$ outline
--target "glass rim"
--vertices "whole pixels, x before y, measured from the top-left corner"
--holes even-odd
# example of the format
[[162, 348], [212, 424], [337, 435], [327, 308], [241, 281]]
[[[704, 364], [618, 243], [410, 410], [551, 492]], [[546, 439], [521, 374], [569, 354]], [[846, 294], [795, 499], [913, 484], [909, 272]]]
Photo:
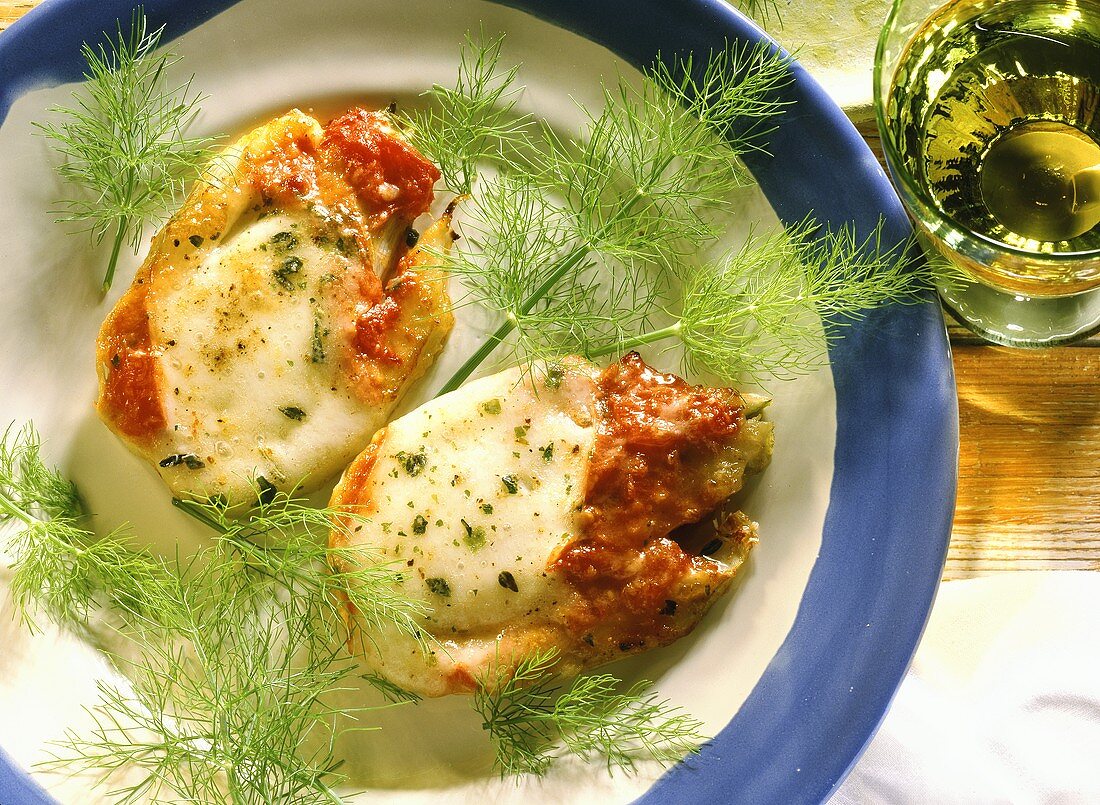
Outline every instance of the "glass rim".
[[[901, 6], [912, 0], [893, 0], [877, 41], [873, 69], [873, 105], [884, 156], [893, 180], [903, 186], [904, 190], [932, 212], [939, 219], [949, 224], [954, 231], [964, 238], [983, 248], [990, 248], [1018, 258], [1057, 265], [1085, 260], [1100, 260], [1100, 247], [1082, 251], [1046, 253], [1023, 249], [988, 236], [962, 224], [941, 209], [928, 192], [902, 167], [901, 157], [885, 118], [885, 107], [889, 97], [883, 97], [882, 86], [884, 57], [888, 38], [894, 28]], [[926, 22], [943, 8], [958, 0], [941, 0], [925, 18]], [[913, 44], [911, 39], [903, 46], [903, 53]], [[903, 192], [901, 201], [908, 209]], [[894, 76], [889, 76], [892, 88]], [[954, 243], [953, 248], [962, 252]]]

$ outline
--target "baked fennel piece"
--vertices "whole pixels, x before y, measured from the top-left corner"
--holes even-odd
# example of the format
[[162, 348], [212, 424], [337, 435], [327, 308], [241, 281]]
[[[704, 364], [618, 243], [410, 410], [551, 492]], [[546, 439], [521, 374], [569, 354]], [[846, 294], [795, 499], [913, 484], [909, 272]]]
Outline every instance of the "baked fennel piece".
[[219, 497], [233, 503], [250, 500], [254, 476], [277, 490], [309, 492], [339, 472], [378, 428], [441, 350], [453, 322], [445, 277], [428, 254], [445, 253], [453, 239], [448, 211], [414, 238], [411, 223], [429, 209], [438, 170], [406, 142], [384, 113], [351, 108], [324, 124], [295, 108], [251, 130], [224, 151], [157, 235], [132, 284], [107, 317], [97, 338], [98, 414], [135, 453], [149, 461], [175, 495]]
[[334, 510], [360, 513], [363, 522], [334, 531], [329, 544], [337, 550], [362, 546], [405, 568], [400, 590], [423, 608], [415, 618], [422, 639], [359, 616], [353, 603], [346, 606], [354, 628], [353, 645], [372, 672], [421, 697], [475, 692], [487, 683], [504, 684], [521, 665], [554, 652], [554, 672], [563, 677], [672, 642], [688, 634], [728, 588], [756, 540], [756, 525], [728, 502], [750, 474], [760, 472], [770, 460], [774, 431], [759, 415], [767, 400], [742, 396], [732, 389], [697, 386], [651, 368], [634, 352], [602, 370], [578, 357], [541, 365], [526, 373], [517, 368], [471, 382], [390, 422], [346, 470], [329, 503]]

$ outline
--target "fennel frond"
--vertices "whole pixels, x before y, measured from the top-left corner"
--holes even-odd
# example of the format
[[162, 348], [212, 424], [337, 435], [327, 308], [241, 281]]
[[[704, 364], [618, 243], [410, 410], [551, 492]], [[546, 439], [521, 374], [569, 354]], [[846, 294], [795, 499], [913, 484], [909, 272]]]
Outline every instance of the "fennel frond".
[[58, 202], [58, 221], [81, 223], [96, 245], [113, 234], [112, 251], [102, 285], [104, 293], [111, 287], [121, 247], [126, 244], [137, 253], [144, 222], [157, 222], [167, 215], [187, 182], [197, 176], [210, 154], [208, 138], [187, 136], [187, 131], [197, 118], [203, 97], [192, 90], [190, 78], [180, 83], [170, 83], [167, 73], [180, 57], [168, 52], [157, 52], [164, 29], [149, 30], [141, 7], [134, 12], [129, 30], [124, 31], [120, 20], [114, 39], [108, 37], [96, 47], [86, 42], [80, 50], [87, 64], [84, 85], [73, 94], [73, 106], [51, 108], [56, 120], [34, 124], [63, 159], [56, 169], [61, 179], [78, 187], [81, 195]]
[[[501, 95], [514, 100], [516, 71], [499, 69], [500, 39], [485, 44], [468, 41], [455, 90], [445, 94], [436, 89], [436, 109], [413, 118], [413, 141], [433, 151], [461, 155], [464, 180], [460, 190], [473, 196], [465, 205], [462, 227], [472, 248], [459, 247], [439, 258], [464, 279], [470, 299], [500, 312], [502, 323], [442, 388], [440, 394], [456, 388], [515, 331], [515, 351], [529, 360], [553, 350], [561, 342], [560, 325], [578, 328], [583, 324], [626, 331], [649, 314], [627, 303], [631, 299], [645, 308], [658, 302], [675, 267], [721, 234], [720, 213], [727, 208], [730, 193], [752, 181], [739, 156], [758, 146], [766, 121], [783, 109], [772, 92], [789, 78], [786, 59], [766, 47], [732, 46], [699, 67], [690, 59], [650, 69], [637, 87], [624, 80], [605, 88], [603, 108], [597, 113], [583, 108], [584, 132], [572, 138], [513, 116], [495, 117], [487, 111]], [[450, 128], [440, 124], [456, 108], [479, 124], [480, 146], [471, 150], [470, 123]], [[479, 165], [492, 165], [496, 174], [465, 181]], [[569, 323], [558, 311], [568, 311]]]
[[881, 226], [861, 242], [850, 227], [817, 235], [815, 223], [808, 220], [789, 230], [766, 235], [750, 235], [740, 248], [716, 262], [694, 267], [684, 277], [680, 302], [670, 324], [603, 343], [588, 339], [575, 342], [572, 350], [593, 358], [675, 338], [684, 350], [684, 370], [710, 373], [730, 384], [749, 377], [758, 382], [796, 377], [826, 364], [826, 348], [867, 311], [889, 304], [913, 304], [924, 300], [935, 279], [935, 268], [912, 260], [908, 242], [888, 250], [881, 245]]
[[697, 751], [702, 741], [700, 722], [651, 691], [651, 682], [642, 681], [628, 687], [611, 674], [591, 674], [579, 676], [565, 689], [555, 678], [553, 669], [558, 659], [558, 650], [551, 648], [526, 657], [509, 670], [499, 663], [480, 681], [472, 702], [495, 746], [497, 767], [502, 775], [544, 774], [563, 751], [584, 759], [602, 757], [610, 772], [617, 768], [631, 772], [641, 760], [653, 760], [667, 765]]
[[159, 558], [130, 546], [121, 531], [100, 538], [82, 527], [77, 489], [42, 461], [38, 436], [29, 425], [19, 431], [9, 428], [0, 442], [0, 521], [12, 532], [8, 541], [16, 602], [28, 621], [38, 608], [61, 625], [88, 631], [95, 613], [105, 613], [94, 625], [111, 633], [111, 639], [99, 641], [124, 679], [102, 682], [99, 701], [91, 710], [92, 730], [66, 734], [49, 766], [104, 775], [105, 786], [114, 772], [138, 773], [138, 779], [109, 792], [121, 802], [172, 793], [182, 801], [285, 802], [339, 802], [332, 788], [341, 779], [333, 748], [337, 734], [358, 727], [355, 720], [370, 708], [338, 703], [338, 693], [351, 684], [357, 664], [347, 650], [347, 628], [337, 598], [349, 601], [372, 623], [391, 622], [411, 632], [422, 607], [400, 594], [401, 571], [364, 551], [326, 547], [329, 530], [356, 527], [345, 512], [311, 508], [285, 494], [264, 495], [247, 518], [233, 520], [218, 502], [182, 504], [217, 530], [212, 545], [189, 560]]
[[520, 67], [499, 68], [503, 34], [488, 39], [483, 30], [476, 41], [468, 32], [460, 58], [459, 74], [454, 88], [437, 85], [424, 94], [434, 102], [426, 109], [416, 111], [400, 120], [415, 145], [439, 167], [446, 187], [461, 196], [472, 192], [481, 161], [503, 159], [508, 151], [521, 145], [532, 118], [514, 112], [523, 88], [514, 85]]
[[[824, 365], [827, 345], [866, 311], [888, 304], [912, 304], [925, 299], [933, 279], [923, 264], [913, 264], [907, 243], [888, 250], [881, 245], [881, 227], [865, 240], [858, 239], [850, 227], [815, 236], [813, 223], [808, 221], [786, 232], [765, 236], [751, 236], [741, 248], [716, 264], [701, 267], [686, 279], [679, 319], [679, 335], [683, 343], [688, 369], [710, 371], [729, 383], [746, 376], [758, 380], [791, 378]], [[823, 334], [820, 321], [828, 320]]]

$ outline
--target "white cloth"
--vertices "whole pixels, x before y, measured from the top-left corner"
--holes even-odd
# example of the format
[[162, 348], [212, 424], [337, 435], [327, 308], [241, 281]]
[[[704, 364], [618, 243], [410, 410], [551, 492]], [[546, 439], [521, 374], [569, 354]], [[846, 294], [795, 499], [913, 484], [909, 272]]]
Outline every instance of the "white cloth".
[[830, 801], [830, 805], [924, 804], [963, 805], [1100, 803], [1100, 572], [1021, 572], [943, 584], [913, 664], [874, 740]]

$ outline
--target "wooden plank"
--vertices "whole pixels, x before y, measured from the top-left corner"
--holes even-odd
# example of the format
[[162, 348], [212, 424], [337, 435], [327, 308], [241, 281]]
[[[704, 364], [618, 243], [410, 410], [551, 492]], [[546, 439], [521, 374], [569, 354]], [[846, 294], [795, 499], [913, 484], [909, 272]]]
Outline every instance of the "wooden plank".
[[13, 22], [39, 3], [42, 0], [0, 0], [0, 31], [4, 30]]
[[945, 578], [955, 578], [993, 571], [1032, 569], [1100, 569], [1100, 349], [1084, 346], [1038, 351], [957, 344], [954, 349], [960, 408], [960, 484], [953, 535]]

